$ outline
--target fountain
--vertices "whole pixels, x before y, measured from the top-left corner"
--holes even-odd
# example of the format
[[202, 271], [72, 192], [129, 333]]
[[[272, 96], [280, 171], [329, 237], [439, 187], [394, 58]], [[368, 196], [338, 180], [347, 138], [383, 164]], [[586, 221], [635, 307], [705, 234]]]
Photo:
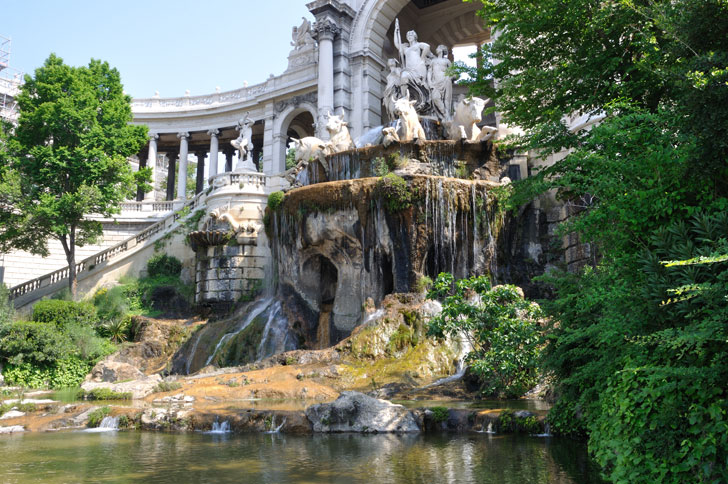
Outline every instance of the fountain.
[[[482, 111], [489, 101], [477, 98], [462, 98], [453, 106], [451, 80], [445, 76], [448, 65], [445, 46], [438, 46], [429, 65], [420, 60], [432, 50], [410, 30], [405, 43], [396, 28], [394, 42], [401, 59], [390, 59], [384, 102], [391, 124], [369, 130], [355, 143], [350, 136], [343, 114], [322, 116], [330, 141], [308, 136], [295, 141], [297, 166], [285, 174], [292, 185], [265, 211], [264, 224], [258, 222], [249, 206], [218, 202], [201, 229], [190, 234], [190, 240], [197, 253], [197, 302], [227, 310], [238, 300], [259, 295], [260, 282], [268, 284], [268, 296], [249, 305], [245, 311], [206, 325], [185, 349], [174, 371], [190, 373], [208, 365], [241, 365], [295, 348], [316, 349], [328, 348], [350, 335], [362, 323], [364, 303], [371, 298], [377, 307], [388, 294], [413, 292], [422, 277], [434, 278], [441, 272], [450, 272], [457, 278], [486, 274], [519, 283], [511, 277], [512, 259], [500, 264], [498, 244], [527, 244], [513, 235], [520, 227], [507, 228], [500, 216], [496, 191], [508, 173], [508, 159], [501, 159], [491, 140], [498, 130], [482, 123]], [[461, 360], [455, 375], [436, 383], [441, 384], [462, 377], [466, 368]], [[261, 252], [270, 248], [269, 266], [261, 265]], [[247, 139], [242, 131], [236, 145], [242, 154]], [[529, 250], [540, 245], [528, 237]]]

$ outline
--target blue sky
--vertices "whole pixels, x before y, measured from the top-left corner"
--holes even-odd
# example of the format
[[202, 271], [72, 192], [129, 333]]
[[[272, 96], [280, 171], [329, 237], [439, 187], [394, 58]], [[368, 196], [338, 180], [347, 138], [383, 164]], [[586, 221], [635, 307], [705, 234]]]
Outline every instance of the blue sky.
[[313, 20], [305, 6], [306, 0], [146, 0], [128, 0], [123, 3], [107, 0], [0, 0], [0, 35], [12, 38], [10, 66], [31, 74], [53, 51], [71, 65], [86, 65], [91, 58], [106, 60], [120, 71], [126, 92], [134, 97], [150, 97], [158, 90], [162, 97], [182, 96], [187, 88], [194, 95], [214, 92], [217, 85], [224, 91], [242, 87], [244, 81], [254, 84], [265, 80], [269, 75], [282, 73], [287, 65], [287, 55], [291, 48], [291, 27], [301, 24], [301, 16]]

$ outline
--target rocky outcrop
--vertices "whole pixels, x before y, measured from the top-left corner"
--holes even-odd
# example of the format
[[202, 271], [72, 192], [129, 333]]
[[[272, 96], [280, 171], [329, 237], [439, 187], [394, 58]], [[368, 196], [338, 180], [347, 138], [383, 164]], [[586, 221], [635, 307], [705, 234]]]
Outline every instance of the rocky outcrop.
[[411, 412], [401, 405], [396, 405], [384, 400], [380, 400], [358, 392], [342, 392], [339, 398], [331, 403], [314, 405], [306, 409], [306, 416], [312, 423], [314, 432], [356, 432], [367, 433], [390, 432], [416, 432], [420, 430]]
[[114, 383], [132, 380], [148, 380], [150, 375], [165, 369], [170, 359], [190, 332], [183, 321], [173, 320], [161, 320], [139, 316], [135, 316], [132, 321], [133, 344], [124, 346], [118, 351], [99, 362], [92, 370], [86, 381], [94, 383]]
[[291, 314], [289, 318], [309, 348], [323, 348], [341, 341], [360, 323], [365, 300], [370, 296], [378, 306], [387, 294], [412, 292], [421, 276], [435, 277], [441, 272], [451, 272], [459, 278], [492, 272], [497, 224], [493, 223], [497, 204], [490, 189], [500, 185], [490, 182], [428, 176], [413, 176], [404, 178], [368, 178], [325, 183], [295, 189], [288, 192], [279, 208], [269, 215], [269, 228], [278, 270], [279, 294]]

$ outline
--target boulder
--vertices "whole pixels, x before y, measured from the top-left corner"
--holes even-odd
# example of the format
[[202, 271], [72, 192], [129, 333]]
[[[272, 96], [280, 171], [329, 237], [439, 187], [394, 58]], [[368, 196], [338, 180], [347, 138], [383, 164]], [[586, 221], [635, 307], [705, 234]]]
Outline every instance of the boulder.
[[81, 386], [82, 390], [89, 391], [99, 388], [104, 388], [123, 393], [130, 392], [134, 399], [138, 399], [143, 398], [153, 392], [155, 388], [162, 380], [161, 376], [157, 374], [149, 376], [142, 375], [141, 378], [128, 381], [123, 380], [119, 383], [110, 383], [102, 381], [94, 381], [88, 378]]
[[6, 412], [0, 416], [0, 420], [11, 419], [26, 416], [25, 412], [23, 412], [15, 410], [11, 410], [11, 411]]
[[108, 358], [98, 363], [91, 371], [90, 380], [97, 382], [105, 382], [112, 383], [120, 381], [136, 380], [145, 378], [145, 375], [136, 367], [128, 363], [111, 360]]
[[0, 435], [5, 434], [10, 434], [14, 433], [23, 432], [26, 430], [23, 426], [16, 425], [14, 426], [4, 427], [0, 427]]
[[358, 432], [367, 433], [390, 432], [416, 432], [420, 430], [412, 413], [402, 406], [394, 404], [388, 401], [374, 398], [358, 392], [345, 391], [332, 403], [314, 405], [306, 409], [306, 416], [312, 423], [314, 432]]

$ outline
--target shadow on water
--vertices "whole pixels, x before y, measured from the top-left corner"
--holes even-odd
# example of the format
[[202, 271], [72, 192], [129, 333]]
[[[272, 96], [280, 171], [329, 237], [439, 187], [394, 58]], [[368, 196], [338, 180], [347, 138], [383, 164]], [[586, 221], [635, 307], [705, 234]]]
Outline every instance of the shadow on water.
[[215, 436], [198, 433], [182, 434], [139, 432], [115, 432], [98, 434], [70, 433], [14, 435], [0, 438], [0, 449], [4, 462], [0, 469], [0, 482], [8, 484], [86, 482], [222, 483], [243, 482], [272, 483], [325, 482], [334, 483], [426, 483], [577, 484], [601, 482], [590, 465], [584, 448], [577, 443], [556, 439], [541, 439], [523, 436], [491, 436], [480, 434], [458, 435], [369, 435], [347, 434], [304, 436], [299, 437], [282, 434], [264, 435], [259, 434]]

